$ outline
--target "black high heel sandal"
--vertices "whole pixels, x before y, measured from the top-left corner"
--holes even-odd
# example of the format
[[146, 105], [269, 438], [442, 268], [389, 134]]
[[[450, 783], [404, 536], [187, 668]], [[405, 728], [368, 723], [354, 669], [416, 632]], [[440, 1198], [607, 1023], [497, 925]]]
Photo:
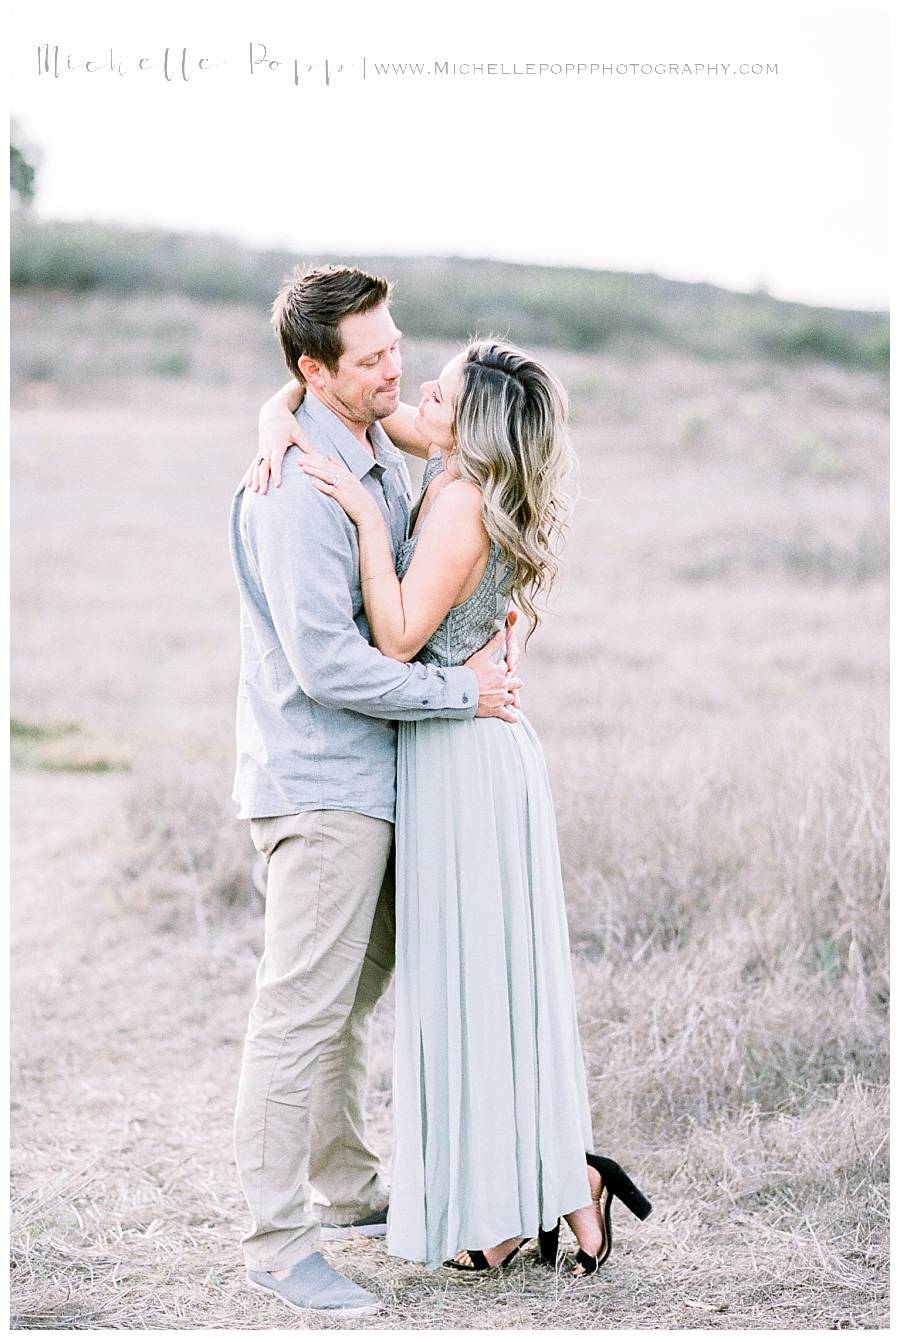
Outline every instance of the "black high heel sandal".
[[466, 1273], [473, 1273], [486, 1270], [496, 1269], [501, 1270], [510, 1264], [514, 1258], [530, 1240], [526, 1238], [512, 1249], [502, 1260], [492, 1265], [488, 1261], [483, 1251], [476, 1249], [465, 1249], [472, 1262], [471, 1266], [463, 1264], [452, 1259], [443, 1262], [444, 1266]]
[[558, 1221], [552, 1230], [539, 1230], [538, 1237], [540, 1257], [543, 1263], [556, 1267], [558, 1253], [558, 1244], [560, 1228], [560, 1222]]
[[[584, 1276], [595, 1273], [608, 1258], [612, 1247], [611, 1205], [616, 1195], [636, 1217], [644, 1221], [649, 1215], [653, 1206], [616, 1161], [605, 1157], [586, 1153], [587, 1163], [599, 1173], [602, 1180], [601, 1197], [605, 1194], [606, 1198], [602, 1213], [604, 1226], [604, 1245], [598, 1256], [592, 1256], [579, 1248], [576, 1254], [576, 1262]], [[541, 1260], [555, 1267], [558, 1253], [559, 1222], [549, 1231], [540, 1230], [539, 1237]]]

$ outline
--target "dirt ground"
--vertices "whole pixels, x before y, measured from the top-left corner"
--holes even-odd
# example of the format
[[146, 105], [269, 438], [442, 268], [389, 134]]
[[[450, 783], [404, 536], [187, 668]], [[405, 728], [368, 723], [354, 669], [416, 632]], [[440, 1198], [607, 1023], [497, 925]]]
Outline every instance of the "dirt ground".
[[[810, 1223], [755, 1213], [752, 1204], [695, 1205], [676, 1149], [654, 1149], [644, 1161], [641, 1177], [657, 1204], [645, 1224], [616, 1213], [614, 1255], [598, 1279], [565, 1284], [529, 1252], [504, 1277], [475, 1280], [421, 1271], [387, 1257], [382, 1245], [361, 1241], [328, 1245], [327, 1258], [385, 1299], [385, 1314], [355, 1324], [297, 1318], [246, 1290], [236, 1242], [245, 1217], [232, 1163], [230, 1121], [258, 933], [257, 917], [228, 927], [212, 960], [204, 948], [162, 933], [142, 934], [122, 913], [104, 854], [106, 816], [115, 811], [122, 777], [33, 774], [19, 778], [16, 786], [14, 878], [19, 889], [12, 941], [15, 964], [13, 1329], [643, 1329], [839, 1328], [886, 1325], [882, 1307], [851, 1278], [840, 1282]], [[385, 1091], [389, 1079], [390, 1001], [380, 1012], [374, 1046], [376, 1126], [384, 1155], [390, 1151]]]
[[[567, 1284], [526, 1251], [505, 1275], [476, 1279], [420, 1271], [364, 1241], [327, 1245], [328, 1259], [385, 1299], [383, 1314], [353, 1325], [297, 1318], [245, 1288], [238, 1242], [246, 1219], [231, 1156], [231, 1115], [263, 915], [251, 883], [248, 837], [231, 819], [228, 798], [238, 614], [224, 535], [228, 498], [252, 448], [256, 405], [281, 372], [260, 358], [224, 384], [122, 375], [109, 383], [22, 381], [14, 417], [13, 883], [12, 1320], [13, 1329], [836, 1329], [887, 1326], [886, 1057], [883, 849], [885, 680], [884, 455], [886, 392], [879, 377], [825, 368], [715, 367], [672, 356], [636, 366], [569, 356], [560, 369], [573, 392], [583, 491], [558, 600], [527, 661], [526, 709], [546, 744], [564, 851], [579, 1005], [599, 1146], [628, 1166], [655, 1204], [643, 1225], [617, 1207], [613, 1257], [596, 1279]], [[390, 1153], [391, 999], [375, 1019], [370, 1106], [380, 1149]], [[195, 306], [184, 319], [221, 335], [232, 317]], [[94, 328], [104, 314], [71, 301], [67, 330]], [[17, 317], [36, 340], [30, 308]], [[412, 350], [414, 368], [438, 352]]]

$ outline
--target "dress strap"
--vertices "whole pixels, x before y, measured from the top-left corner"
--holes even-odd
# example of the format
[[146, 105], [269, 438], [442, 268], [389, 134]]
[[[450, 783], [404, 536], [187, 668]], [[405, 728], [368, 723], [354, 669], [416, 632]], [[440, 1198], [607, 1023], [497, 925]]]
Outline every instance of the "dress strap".
[[428, 457], [423, 474], [421, 487], [423, 491], [443, 469], [443, 457], [439, 454]]
[[424, 469], [419, 496], [412, 508], [409, 519], [409, 528], [410, 534], [415, 526], [424, 496], [426, 490], [432, 481], [443, 470], [443, 458], [439, 453], [428, 458]]

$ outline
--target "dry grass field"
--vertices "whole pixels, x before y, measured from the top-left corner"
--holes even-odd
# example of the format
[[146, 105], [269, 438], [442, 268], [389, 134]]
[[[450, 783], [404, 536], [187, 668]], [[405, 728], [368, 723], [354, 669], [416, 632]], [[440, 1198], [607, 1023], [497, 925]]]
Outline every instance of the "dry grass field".
[[[546, 353], [572, 392], [581, 495], [558, 594], [525, 662], [525, 708], [545, 743], [557, 805], [597, 1148], [621, 1160], [655, 1202], [646, 1224], [617, 1212], [614, 1255], [597, 1279], [566, 1284], [525, 1253], [506, 1276], [471, 1279], [404, 1266], [365, 1242], [329, 1245], [328, 1258], [384, 1297], [387, 1311], [357, 1329], [837, 1329], [887, 1326], [887, 1144], [886, 627], [887, 387], [884, 375], [814, 363], [706, 362], [660, 350], [638, 359]], [[284, 374], [263, 311], [166, 298], [30, 293], [13, 298], [14, 415], [12, 1321], [14, 1329], [304, 1329], [302, 1321], [244, 1288], [239, 1242], [245, 1215], [232, 1163], [230, 1125], [243, 1033], [261, 939], [262, 905], [251, 889], [249, 839], [229, 800], [238, 616], [224, 525], [230, 495], [254, 447], [256, 407]], [[383, 1152], [390, 1153], [390, 1000], [376, 1018], [370, 1105]], [[448, 350], [422, 343], [408, 349], [407, 399]]]

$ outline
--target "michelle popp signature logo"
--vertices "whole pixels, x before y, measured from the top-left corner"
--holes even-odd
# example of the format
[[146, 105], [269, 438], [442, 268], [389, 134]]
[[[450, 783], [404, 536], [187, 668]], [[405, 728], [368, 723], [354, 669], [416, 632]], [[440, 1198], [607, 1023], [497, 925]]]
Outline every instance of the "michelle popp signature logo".
[[97, 54], [75, 53], [50, 42], [36, 45], [36, 75], [43, 79], [56, 80], [76, 76], [125, 78], [129, 76], [161, 79], [166, 85], [198, 82], [217, 71], [227, 70], [255, 81], [289, 80], [296, 88], [313, 81], [329, 86], [344, 76], [357, 79], [392, 78], [434, 79], [509, 78], [682, 77], [687, 78], [778, 75], [778, 63], [733, 61], [655, 61], [530, 61], [474, 60], [383, 61], [364, 56], [354, 60], [279, 54], [266, 43], [247, 43], [243, 56], [219, 57], [183, 46], [167, 46], [151, 52], [127, 54], [112, 46]]

